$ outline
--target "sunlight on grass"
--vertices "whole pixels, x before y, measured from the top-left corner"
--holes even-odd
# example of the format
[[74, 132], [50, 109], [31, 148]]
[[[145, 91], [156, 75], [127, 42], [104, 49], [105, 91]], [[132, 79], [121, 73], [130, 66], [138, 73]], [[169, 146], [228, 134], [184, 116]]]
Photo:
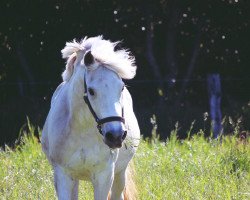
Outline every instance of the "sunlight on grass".
[[[236, 199], [250, 199], [250, 151], [249, 140], [241, 141], [234, 136], [229, 136], [223, 137], [219, 140], [205, 139], [202, 134], [198, 134], [187, 140], [178, 141], [174, 132], [166, 142], [161, 142], [156, 138], [149, 140], [142, 140], [139, 148], [134, 160], [136, 171], [136, 180], [138, 187], [140, 199], [145, 200], [160, 199], [158, 200], [179, 199]], [[53, 183], [53, 173], [50, 166], [41, 150], [41, 145], [34, 136], [34, 128], [29, 123], [29, 133], [24, 134], [21, 140], [21, 144], [12, 149], [6, 146], [5, 150], [0, 150], [0, 199], [12, 200], [19, 199], [56, 199]], [[81, 181], [79, 192], [79, 199], [93, 199], [93, 188], [91, 184]]]
[[179, 141], [172, 138], [165, 143], [159, 141], [153, 144], [143, 141], [140, 146], [138, 152], [135, 157], [136, 170], [138, 175], [137, 180], [139, 187], [140, 199], [250, 199], [249, 189], [250, 183], [250, 155], [249, 144], [237, 143], [235, 137], [229, 137], [223, 138], [221, 142], [214, 140], [207, 141], [203, 136], [195, 136], [189, 140]]

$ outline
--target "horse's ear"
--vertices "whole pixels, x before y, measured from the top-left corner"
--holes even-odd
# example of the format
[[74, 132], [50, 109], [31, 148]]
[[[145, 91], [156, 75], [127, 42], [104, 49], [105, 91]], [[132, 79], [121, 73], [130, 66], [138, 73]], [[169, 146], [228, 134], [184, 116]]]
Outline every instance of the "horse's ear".
[[87, 67], [94, 63], [95, 60], [91, 52], [92, 51], [87, 51], [84, 56], [84, 63], [86, 67], [87, 65]]
[[63, 81], [69, 81], [69, 80], [71, 77], [73, 73], [74, 69], [74, 64], [76, 60], [76, 53], [73, 53], [68, 59], [66, 65], [66, 67], [63, 73], [62, 74]]

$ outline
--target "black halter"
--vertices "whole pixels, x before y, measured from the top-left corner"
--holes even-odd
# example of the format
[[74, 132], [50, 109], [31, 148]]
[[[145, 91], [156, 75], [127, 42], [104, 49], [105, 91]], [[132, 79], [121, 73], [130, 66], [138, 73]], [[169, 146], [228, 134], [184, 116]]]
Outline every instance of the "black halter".
[[92, 107], [88, 97], [87, 88], [86, 79], [86, 75], [84, 78], [84, 95], [83, 97], [85, 102], [88, 106], [90, 111], [95, 119], [95, 120], [97, 124], [97, 129], [99, 130], [100, 134], [103, 134], [102, 131], [101, 125], [108, 122], [117, 121], [121, 122], [125, 124], [124, 113], [123, 106], [122, 109], [122, 117], [118, 116], [112, 116], [101, 119], [99, 119]]

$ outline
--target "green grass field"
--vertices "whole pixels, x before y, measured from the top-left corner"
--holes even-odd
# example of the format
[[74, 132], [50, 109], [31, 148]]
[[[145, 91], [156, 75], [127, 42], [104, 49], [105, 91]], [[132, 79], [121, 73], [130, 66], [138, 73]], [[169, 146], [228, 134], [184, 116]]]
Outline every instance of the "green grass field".
[[[176, 137], [174, 132], [169, 140], [162, 142], [156, 139], [150, 140], [142, 140], [139, 148], [134, 160], [136, 171], [135, 179], [138, 186], [139, 199], [144, 200], [150, 200], [154, 199], [165, 200], [172, 199], [176, 200], [181, 199], [199, 200], [203, 199], [212, 200], [222, 199], [220, 200], [232, 199], [239, 200], [250, 199], [250, 150], [249, 139], [242, 141], [234, 136], [223, 137], [220, 141], [209, 139], [205, 139], [201, 133], [189, 139], [179, 141]], [[29, 126], [30, 131], [22, 137], [22, 144], [13, 149], [6, 147], [5, 151], [0, 150], [0, 200], [15, 200], [56, 199], [53, 184], [53, 174], [50, 166], [41, 150], [41, 146], [33, 135], [33, 127]], [[93, 189], [91, 184], [82, 181], [80, 184], [80, 190], [79, 199], [93, 199]]]

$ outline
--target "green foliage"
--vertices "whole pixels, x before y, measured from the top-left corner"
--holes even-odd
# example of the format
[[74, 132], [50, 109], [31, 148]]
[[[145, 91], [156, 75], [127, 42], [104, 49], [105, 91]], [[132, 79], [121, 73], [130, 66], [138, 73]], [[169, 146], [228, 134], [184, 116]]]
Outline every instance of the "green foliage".
[[[173, 131], [170, 138], [166, 142], [162, 142], [155, 138], [149, 141], [142, 140], [134, 160], [136, 171], [136, 180], [138, 187], [140, 199], [146, 200], [157, 199], [217, 199], [237, 199], [242, 200], [250, 198], [249, 188], [250, 182], [250, 156], [249, 139], [241, 140], [234, 136], [226, 136], [216, 140], [204, 138], [202, 132], [185, 140], [177, 140], [176, 131]], [[49, 164], [41, 150], [41, 146], [38, 141], [34, 136], [34, 127], [29, 124], [29, 131], [22, 136], [21, 144], [14, 149], [6, 148], [0, 151], [0, 199], [56, 199], [53, 184], [53, 174]], [[82, 181], [80, 184], [80, 190], [79, 199], [93, 199], [93, 189], [90, 184]]]

